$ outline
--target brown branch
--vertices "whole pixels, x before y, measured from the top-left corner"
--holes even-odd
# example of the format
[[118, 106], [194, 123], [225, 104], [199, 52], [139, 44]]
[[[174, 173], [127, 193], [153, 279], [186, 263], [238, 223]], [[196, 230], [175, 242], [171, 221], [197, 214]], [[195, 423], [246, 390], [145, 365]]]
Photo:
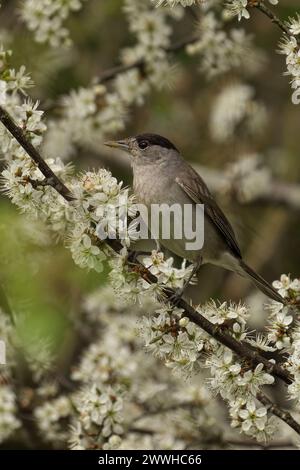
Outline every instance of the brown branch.
[[[268, 373], [273, 374], [289, 385], [293, 380], [287, 371], [278, 365], [271, 362], [246, 343], [235, 340], [229, 333], [218, 326], [213, 324], [203, 316], [182, 298], [175, 304], [184, 310], [184, 315], [221, 343], [243, 358], [248, 360], [253, 367], [260, 363], [264, 365], [265, 369]], [[0, 106], [0, 120], [7, 129], [17, 140], [30, 157], [36, 162], [40, 170], [44, 175], [49, 185], [68, 201], [72, 201], [71, 192], [52, 171], [39, 152], [28, 140], [23, 130], [15, 124], [11, 116]], [[270, 402], [267, 403], [273, 406], [274, 413], [288, 424], [300, 434], [300, 426], [285, 412], [281, 410]], [[137, 266], [131, 267], [146, 281], [151, 284], [157, 283], [157, 278], [144, 267], [141, 263], [137, 262]], [[106, 242], [114, 251], [119, 252], [122, 247], [121, 243], [117, 240], [107, 240]], [[174, 292], [170, 289], [162, 289], [167, 299], [171, 304], [175, 305], [174, 297]]]
[[71, 193], [61, 180], [57, 176], [51, 169], [47, 164], [38, 151], [32, 144], [21, 127], [17, 126], [13, 119], [4, 108], [0, 105], [0, 120], [6, 128], [13, 136], [24, 149], [36, 164], [39, 169], [44, 176], [46, 180], [46, 184], [53, 187], [65, 200], [70, 201], [74, 199]]
[[[115, 78], [119, 74], [124, 73], [131, 70], [136, 69], [143, 71], [146, 65], [145, 59], [140, 59], [136, 61], [129, 64], [122, 64], [111, 68], [101, 73], [100, 74], [97, 80], [97, 84], [105, 83]], [[200, 38], [193, 36], [188, 38], [181, 40], [174, 44], [164, 49], [167, 54], [173, 54], [182, 50], [187, 46], [196, 42]]]
[[265, 5], [264, 1], [256, 0], [249, 0], [248, 5], [249, 7], [253, 7], [257, 9], [270, 19], [272, 23], [276, 24], [286, 36], [291, 37], [295, 37], [295, 38], [297, 42], [299, 46], [300, 44], [300, 38], [298, 38], [292, 35], [289, 30], [285, 23], [267, 6]]
[[292, 441], [288, 440], [277, 441], [273, 441], [267, 444], [265, 444], [260, 442], [256, 442], [253, 440], [246, 440], [238, 439], [240, 440], [232, 439], [224, 440], [224, 444], [226, 444], [230, 446], [245, 447], [256, 447], [261, 448], [265, 450], [270, 449], [286, 448], [287, 447], [296, 448], [296, 446]]
[[287, 424], [299, 434], [300, 434], [300, 424], [296, 421], [294, 419], [290, 413], [281, 409], [275, 404], [265, 395], [264, 394], [259, 392], [257, 395], [257, 399], [264, 405], [267, 407], [269, 412], [273, 414], [279, 418]]

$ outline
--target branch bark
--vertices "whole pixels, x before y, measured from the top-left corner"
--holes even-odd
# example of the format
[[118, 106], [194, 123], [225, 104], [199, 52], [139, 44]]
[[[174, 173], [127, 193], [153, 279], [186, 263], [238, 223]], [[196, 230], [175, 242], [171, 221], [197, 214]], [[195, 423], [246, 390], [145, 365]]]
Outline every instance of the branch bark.
[[279, 418], [287, 424], [299, 434], [300, 434], [300, 424], [294, 420], [294, 419], [290, 413], [281, 409], [275, 404], [265, 395], [262, 393], [257, 394], [257, 398], [262, 404], [266, 406], [269, 412], [273, 414]]
[[[143, 59], [138, 60], [129, 64], [122, 64], [111, 68], [101, 73], [98, 78], [97, 81], [98, 84], [102, 84], [107, 82], [115, 78], [119, 74], [135, 69], [143, 70], [147, 62]], [[191, 36], [193, 37], [186, 38], [179, 41], [166, 48], [165, 51], [166, 53], [170, 54], [178, 52], [182, 50], [187, 46], [196, 42], [199, 38], [195, 36]]]
[[25, 134], [21, 127], [17, 126], [13, 119], [5, 109], [0, 105], [0, 120], [7, 129], [23, 148], [36, 164], [40, 171], [45, 176], [46, 184], [53, 187], [65, 200], [69, 202], [73, 200], [74, 198], [68, 188], [64, 184], [51, 169], [47, 164], [38, 151], [32, 144]]

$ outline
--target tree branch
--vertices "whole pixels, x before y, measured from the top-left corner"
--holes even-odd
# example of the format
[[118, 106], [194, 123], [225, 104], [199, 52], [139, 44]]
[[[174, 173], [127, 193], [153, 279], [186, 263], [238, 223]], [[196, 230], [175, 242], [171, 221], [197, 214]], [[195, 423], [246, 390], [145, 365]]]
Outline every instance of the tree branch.
[[300, 46], [300, 39], [292, 35], [289, 30], [285, 23], [278, 17], [275, 14], [269, 7], [265, 5], [264, 1], [250, 0], [249, 1], [249, 5], [250, 7], [254, 7], [257, 9], [270, 19], [272, 23], [276, 24], [282, 31], [283, 33], [289, 37], [295, 37], [296, 41]]
[[25, 134], [21, 127], [17, 126], [13, 119], [5, 109], [0, 105], [0, 120], [6, 128], [13, 136], [24, 149], [36, 164], [39, 169], [44, 176], [46, 180], [46, 184], [53, 187], [66, 201], [72, 201], [74, 198], [68, 188], [64, 184], [51, 169], [47, 164], [38, 151], [32, 144]]
[[294, 419], [290, 413], [281, 409], [275, 404], [265, 395], [263, 393], [259, 393], [258, 392], [257, 397], [260, 402], [267, 407], [268, 411], [273, 414], [279, 418], [287, 424], [299, 434], [300, 434], [300, 424], [294, 420]]
[[[222, 344], [226, 346], [242, 358], [248, 360], [253, 367], [260, 363], [264, 365], [265, 370], [281, 379], [287, 384], [291, 383], [292, 379], [288, 372], [280, 366], [271, 362], [245, 342], [239, 342], [232, 337], [229, 332], [212, 323], [203, 316], [182, 298], [175, 304], [184, 310], [184, 316], [189, 318], [193, 322]], [[23, 130], [15, 124], [12, 117], [0, 105], [0, 121], [18, 142], [38, 166], [48, 182], [64, 199], [70, 202], [73, 198], [70, 191], [63, 183], [52, 171], [36, 148], [30, 143]], [[300, 434], [300, 427], [289, 414], [281, 410], [275, 405], [268, 401], [268, 405], [272, 406], [272, 411]], [[137, 262], [137, 265], [132, 267], [147, 282], [151, 284], [157, 283], [157, 278], [146, 268], [141, 263]], [[106, 240], [106, 243], [115, 251], [119, 253], [122, 248], [121, 243], [117, 240]], [[175, 306], [174, 293], [171, 289], [164, 288], [162, 292], [166, 295], [166, 300]], [[267, 398], [263, 398], [266, 404]]]
[[[100, 84], [105, 83], [115, 78], [119, 74], [124, 73], [131, 70], [136, 69], [143, 71], [146, 65], [146, 61], [144, 59], [140, 59], [136, 61], [129, 64], [122, 64], [111, 68], [101, 73], [98, 78], [96, 83]], [[170, 54], [178, 52], [182, 50], [187, 46], [194, 43], [200, 39], [194, 36], [187, 38], [183, 39], [172, 45], [164, 49], [166, 53]]]

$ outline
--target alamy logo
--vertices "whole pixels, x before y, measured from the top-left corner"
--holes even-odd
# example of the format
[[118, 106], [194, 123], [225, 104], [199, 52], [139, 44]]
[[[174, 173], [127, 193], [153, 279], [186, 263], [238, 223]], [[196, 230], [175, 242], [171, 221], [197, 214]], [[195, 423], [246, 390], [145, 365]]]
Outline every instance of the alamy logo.
[[6, 346], [4, 341], [2, 340], [0, 340], [0, 365], [2, 365], [6, 364]]
[[140, 239], [145, 240], [149, 239], [160, 240], [184, 240], [184, 250], [199, 250], [203, 247], [204, 241], [204, 204], [187, 204], [181, 205], [176, 203], [172, 205], [164, 204], [153, 204], [149, 207], [142, 204], [134, 204], [134, 214], [128, 224], [128, 214], [132, 214], [132, 208], [128, 207], [127, 195], [122, 195], [119, 200], [117, 205], [107, 205], [105, 215], [98, 224], [96, 228], [97, 235], [101, 240], [118, 238], [122, 240], [129, 237], [136, 240]]

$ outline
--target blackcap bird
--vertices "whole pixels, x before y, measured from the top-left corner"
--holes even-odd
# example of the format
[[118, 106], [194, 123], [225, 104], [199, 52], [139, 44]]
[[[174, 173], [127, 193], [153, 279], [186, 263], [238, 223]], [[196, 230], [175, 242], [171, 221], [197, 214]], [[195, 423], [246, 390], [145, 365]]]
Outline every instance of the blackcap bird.
[[210, 263], [235, 272], [242, 276], [248, 277], [261, 291], [273, 300], [284, 303], [284, 299], [280, 295], [272, 286], [243, 261], [241, 251], [233, 229], [229, 221], [216, 202], [205, 183], [195, 170], [186, 162], [174, 144], [164, 137], [154, 134], [143, 134], [113, 142], [107, 142], [106, 145], [124, 150], [130, 154], [133, 172], [133, 188], [138, 202], [150, 208], [154, 204], [159, 205], [163, 203], [169, 205], [178, 204], [183, 207], [187, 204], [194, 206], [204, 204], [204, 246], [199, 250], [187, 250], [185, 238], [160, 239], [159, 242], [170, 251], [194, 264], [194, 272], [199, 268], [200, 264]]

